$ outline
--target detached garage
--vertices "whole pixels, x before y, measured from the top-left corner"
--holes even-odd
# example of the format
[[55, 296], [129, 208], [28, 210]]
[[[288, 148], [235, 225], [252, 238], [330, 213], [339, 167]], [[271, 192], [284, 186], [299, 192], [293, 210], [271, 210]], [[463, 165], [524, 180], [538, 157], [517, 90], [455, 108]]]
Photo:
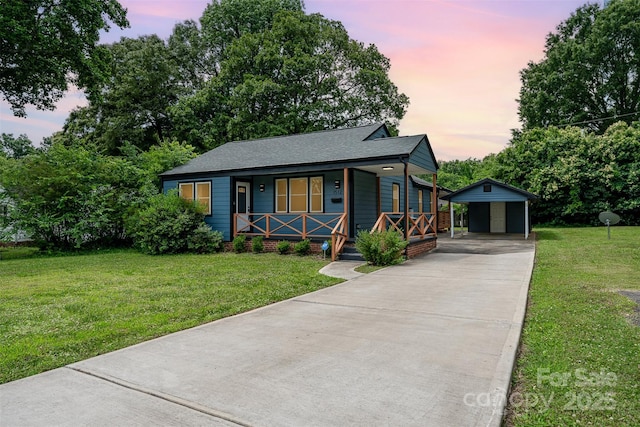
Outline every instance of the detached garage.
[[[537, 199], [536, 195], [501, 182], [487, 178], [442, 197], [450, 202], [451, 223], [454, 223], [453, 203], [468, 204], [468, 232], [485, 233], [523, 233], [527, 239], [530, 231], [529, 204], [531, 200]], [[451, 232], [453, 238], [453, 226]]]

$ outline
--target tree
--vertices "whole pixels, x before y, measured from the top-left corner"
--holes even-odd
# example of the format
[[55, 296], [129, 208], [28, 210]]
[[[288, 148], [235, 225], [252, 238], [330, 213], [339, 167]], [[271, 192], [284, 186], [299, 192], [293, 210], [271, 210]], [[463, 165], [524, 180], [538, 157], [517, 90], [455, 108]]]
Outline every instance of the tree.
[[305, 15], [301, 12], [281, 11], [275, 15], [272, 25], [261, 33], [245, 33], [228, 46], [218, 74], [209, 80], [202, 89], [192, 96], [184, 98], [171, 111], [178, 138], [183, 139], [195, 146], [209, 149], [228, 141], [360, 125], [385, 120], [393, 129], [404, 115], [408, 102], [406, 95], [400, 93], [388, 77], [390, 61], [372, 45], [367, 46], [351, 39], [341, 23], [327, 19], [318, 14]]
[[11, 158], [18, 159], [35, 152], [35, 148], [29, 139], [26, 134], [22, 134], [16, 138], [11, 134], [2, 133], [0, 136], [0, 155]]
[[541, 197], [532, 205], [532, 213], [536, 221], [563, 224], [596, 224], [598, 213], [605, 210], [611, 210], [620, 214], [626, 224], [638, 225], [640, 216], [640, 122], [630, 126], [621, 121], [609, 127], [604, 134], [587, 133], [576, 127], [562, 128], [533, 129], [516, 134], [508, 147], [497, 155], [496, 177], [505, 182], [517, 185]]
[[148, 152], [138, 153], [132, 146], [127, 158], [103, 155], [80, 143], [70, 146], [54, 141], [48, 148], [18, 159], [0, 158], [0, 186], [3, 190], [0, 195], [12, 207], [7, 218], [1, 218], [6, 224], [26, 232], [43, 246], [61, 249], [113, 246], [127, 242], [128, 237], [125, 231], [125, 221], [137, 209], [158, 193], [158, 173], [184, 163], [194, 156], [193, 148], [176, 142], [165, 142]]
[[63, 132], [74, 141], [80, 139], [95, 146], [105, 154], [119, 155], [122, 147], [131, 144], [143, 150], [158, 144], [171, 135], [172, 126], [166, 110], [176, 102], [181, 94], [189, 92], [189, 82], [182, 77], [178, 65], [180, 59], [171, 52], [166, 43], [156, 35], [140, 37], [136, 39], [122, 38], [119, 42], [106, 46], [111, 58], [109, 69], [110, 77], [100, 85], [100, 95], [93, 98], [88, 106], [77, 109], [71, 113], [65, 124]]
[[612, 0], [603, 10], [596, 4], [588, 4], [579, 8], [552, 33], [547, 36], [545, 48], [545, 58], [537, 63], [531, 62], [521, 73], [522, 87], [520, 91], [519, 114], [525, 130], [537, 127], [556, 126], [572, 124], [602, 134], [610, 125], [619, 120], [630, 123], [640, 116], [640, 2], [633, 0]]
[[91, 90], [105, 78], [109, 60], [107, 51], [98, 44], [101, 30], [109, 31], [111, 22], [121, 28], [128, 27], [126, 12], [116, 0], [93, 0], [73, 1], [43, 0], [0, 0], [0, 92], [10, 104], [15, 116], [25, 116], [25, 106], [30, 104], [39, 109], [54, 109], [54, 103], [61, 98], [70, 84]]

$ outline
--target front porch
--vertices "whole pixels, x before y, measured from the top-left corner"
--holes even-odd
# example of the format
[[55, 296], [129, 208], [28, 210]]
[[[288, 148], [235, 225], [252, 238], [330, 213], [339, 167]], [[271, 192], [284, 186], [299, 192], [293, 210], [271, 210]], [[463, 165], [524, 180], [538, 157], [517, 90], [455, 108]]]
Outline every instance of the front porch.
[[[261, 236], [268, 240], [281, 239], [297, 240], [310, 239], [315, 242], [327, 241], [331, 243], [331, 258], [334, 262], [342, 252], [346, 244], [353, 241], [361, 230], [373, 232], [391, 229], [401, 233], [405, 239], [411, 242], [428, 239], [432, 241], [434, 247], [437, 234], [437, 192], [431, 191], [430, 196], [423, 201], [423, 192], [409, 185], [409, 163], [404, 165], [404, 177], [397, 177], [383, 185], [382, 180], [386, 177], [395, 177], [389, 171], [399, 168], [380, 166], [373, 179], [364, 177], [357, 169], [344, 168], [341, 174], [342, 181], [335, 180], [335, 188], [340, 190], [340, 212], [288, 212], [284, 213], [264, 212], [251, 212], [250, 205], [265, 206], [257, 200], [247, 204], [246, 194], [251, 192], [245, 182], [235, 201], [236, 211], [232, 217], [232, 235]], [[265, 184], [263, 193], [270, 199], [269, 186]], [[368, 167], [367, 176], [373, 176], [373, 167]], [[433, 175], [433, 188], [437, 188], [435, 172]], [[393, 207], [391, 211], [382, 210], [386, 207]], [[416, 200], [412, 201], [410, 195], [414, 193]], [[430, 212], [422, 212], [424, 206]], [[423, 248], [429, 245], [418, 245]]]

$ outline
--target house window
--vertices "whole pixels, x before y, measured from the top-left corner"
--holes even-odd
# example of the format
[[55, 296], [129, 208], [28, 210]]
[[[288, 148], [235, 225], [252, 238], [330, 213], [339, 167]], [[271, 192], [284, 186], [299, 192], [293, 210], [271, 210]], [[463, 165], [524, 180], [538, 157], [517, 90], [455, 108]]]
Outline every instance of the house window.
[[205, 215], [211, 215], [212, 212], [211, 207], [211, 182], [197, 182], [193, 183], [179, 183], [179, 194], [183, 199], [197, 202], [203, 208]]
[[311, 201], [310, 212], [323, 212], [323, 177], [310, 177], [311, 191]]
[[423, 213], [423, 190], [421, 189], [419, 190], [418, 191], [418, 209], [419, 213]]
[[193, 200], [194, 198], [194, 183], [180, 183], [179, 186], [179, 196], [186, 200]]
[[300, 178], [278, 179], [274, 180], [276, 189], [275, 194], [275, 207], [276, 213], [297, 212], [323, 212], [323, 177], [298, 177]]
[[289, 204], [289, 208], [290, 212], [307, 212], [308, 196], [308, 178], [291, 178], [289, 182], [290, 189]]
[[400, 210], [400, 185], [396, 183], [395, 183], [393, 184], [392, 185], [392, 212], [399, 212]]
[[484, 184], [483, 189], [484, 192], [492, 192], [492, 188], [491, 184]]
[[195, 200], [202, 206], [206, 215], [211, 215], [211, 182], [196, 182], [196, 196]]
[[275, 181], [276, 185], [276, 213], [287, 213], [287, 179], [278, 179]]

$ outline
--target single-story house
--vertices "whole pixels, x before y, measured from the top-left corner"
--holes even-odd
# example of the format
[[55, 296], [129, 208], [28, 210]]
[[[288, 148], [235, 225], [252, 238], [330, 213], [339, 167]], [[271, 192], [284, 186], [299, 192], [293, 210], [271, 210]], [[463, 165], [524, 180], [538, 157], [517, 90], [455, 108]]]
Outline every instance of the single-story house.
[[160, 175], [164, 192], [176, 188], [182, 197], [195, 200], [204, 205], [206, 213], [205, 221], [212, 229], [221, 231], [226, 242], [241, 234], [250, 236], [263, 235], [265, 239], [292, 240], [309, 238], [317, 242], [332, 240], [332, 259], [336, 258], [346, 242], [354, 238], [359, 230], [385, 229], [391, 227], [402, 231], [407, 239], [427, 241], [435, 248], [436, 194], [427, 187], [412, 184], [411, 175], [432, 175], [432, 187], [437, 187], [436, 176], [438, 166], [426, 134], [392, 138], [384, 123], [358, 127], [227, 143]]
[[[537, 199], [536, 195], [526, 191], [492, 179], [486, 178], [442, 197], [451, 203], [450, 211], [451, 223], [454, 223], [453, 203], [468, 204], [468, 231], [480, 233], [523, 233], [527, 239], [531, 229], [531, 223], [529, 213], [529, 205], [531, 201]], [[451, 228], [452, 238], [455, 230]]]

